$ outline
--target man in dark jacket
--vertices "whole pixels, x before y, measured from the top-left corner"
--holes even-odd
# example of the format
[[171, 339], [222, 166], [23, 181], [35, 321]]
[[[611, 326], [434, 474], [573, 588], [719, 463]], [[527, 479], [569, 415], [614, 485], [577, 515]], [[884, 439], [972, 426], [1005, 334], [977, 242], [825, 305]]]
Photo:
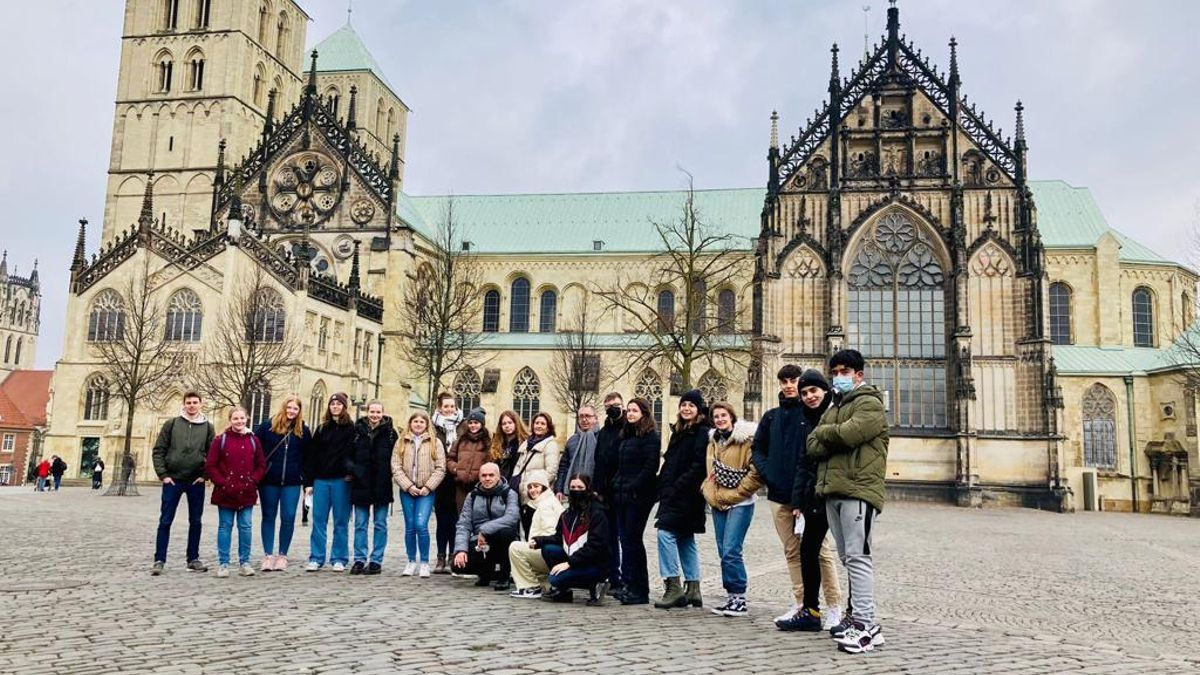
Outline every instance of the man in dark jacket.
[[609, 559], [608, 563], [610, 594], [619, 595], [622, 591], [620, 570], [621, 554], [619, 543], [619, 535], [612, 491], [612, 480], [617, 468], [617, 453], [620, 443], [620, 433], [624, 418], [624, 408], [623, 397], [618, 392], [611, 392], [604, 397], [604, 425], [596, 432], [595, 465], [595, 473], [593, 477], [593, 490], [603, 504], [608, 525], [606, 532]]
[[204, 470], [207, 453], [215, 435], [213, 426], [202, 413], [202, 399], [199, 393], [192, 391], [184, 394], [181, 414], [165, 423], [159, 433], [152, 452], [153, 462], [156, 473], [163, 485], [154, 559], [151, 575], [160, 575], [165, 565], [171, 528], [179, 502], [186, 494], [188, 506], [187, 570], [206, 572], [208, 567], [199, 559], [199, 543], [201, 532], [201, 521], [205, 497], [205, 481]]
[[68, 467], [65, 461], [60, 456], [54, 456], [51, 466], [51, 473], [53, 477], [54, 488], [55, 492], [60, 490], [61, 482], [63, 476], [66, 472]]
[[851, 607], [848, 619], [833, 631], [841, 651], [863, 654], [884, 642], [879, 625], [875, 621], [873, 562], [871, 548], [872, 526], [883, 505], [889, 436], [887, 415], [881, 391], [865, 382], [865, 359], [857, 350], [841, 350], [830, 358], [831, 387], [836, 398], [807, 440], [807, 455], [818, 462], [815, 494], [825, 498], [827, 515], [840, 557], [849, 577]]
[[596, 468], [596, 456], [597, 434], [595, 427], [598, 421], [595, 408], [590, 405], [582, 405], [577, 412], [577, 430], [566, 442], [564, 452], [560, 460], [554, 487], [555, 494], [561, 501], [567, 497], [569, 476], [580, 474], [593, 476]]
[[457, 572], [478, 575], [477, 586], [486, 586], [494, 579], [507, 580], [510, 575], [508, 550], [518, 533], [520, 498], [502, 479], [497, 463], [487, 462], [480, 467], [478, 484], [467, 496], [457, 524], [453, 567]]

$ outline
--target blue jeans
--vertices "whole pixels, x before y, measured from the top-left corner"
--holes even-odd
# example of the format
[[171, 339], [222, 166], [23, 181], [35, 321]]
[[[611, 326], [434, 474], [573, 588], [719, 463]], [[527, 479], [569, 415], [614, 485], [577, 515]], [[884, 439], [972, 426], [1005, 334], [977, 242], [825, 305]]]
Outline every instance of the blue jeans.
[[657, 546], [659, 561], [660, 576], [665, 579], [680, 576], [681, 569], [684, 581], [700, 581], [700, 567], [698, 550], [693, 534], [679, 534], [661, 528], [657, 532]]
[[236, 518], [238, 534], [238, 561], [240, 565], [249, 564], [250, 560], [252, 533], [252, 522], [253, 506], [237, 510], [224, 507], [218, 507], [219, 519], [217, 538], [217, 552], [218, 564], [222, 566], [230, 565], [230, 550], [233, 526]]
[[[368, 506], [354, 505], [354, 560], [382, 564], [386, 548], [388, 537], [387, 523], [388, 519], [388, 504], [377, 504]], [[373, 535], [371, 539], [371, 546], [370, 555], [368, 561], [368, 520], [373, 521]]]
[[332, 510], [333, 522], [332, 546], [328, 553], [328, 560], [332, 563], [348, 564], [349, 560], [348, 525], [351, 511], [349, 483], [341, 478], [334, 479], [315, 479], [313, 485], [312, 529], [310, 536], [310, 561], [323, 566], [327, 559], [327, 528], [329, 516]]
[[647, 598], [649, 593], [647, 562], [643, 535], [653, 504], [640, 502], [619, 502], [615, 505], [621, 549], [621, 581], [628, 593], [636, 598]]
[[259, 488], [262, 509], [261, 536], [265, 555], [273, 555], [275, 551], [275, 524], [277, 513], [279, 517], [279, 555], [287, 555], [294, 532], [295, 518], [298, 508], [301, 485], [285, 486], [264, 485]]
[[157, 532], [154, 560], [165, 563], [172, 524], [180, 501], [186, 494], [188, 505], [188, 533], [186, 549], [186, 560], [190, 562], [199, 558], [199, 547], [201, 532], [201, 522], [205, 497], [205, 483], [191, 483], [187, 484], [173, 483], [162, 485], [160, 516]]
[[745, 594], [747, 586], [748, 578], [743, 558], [743, 544], [753, 518], [754, 503], [746, 505], [734, 507], [724, 511], [712, 509], [715, 537], [721, 568], [723, 586], [728, 594]]
[[417, 562], [419, 553], [419, 562], [428, 564], [430, 544], [429, 521], [434, 505], [435, 495], [431, 494], [419, 497], [415, 497], [405, 492], [401, 492], [400, 500], [404, 518], [405, 542], [406, 555], [409, 562]]
[[[569, 589], [573, 588], [590, 589], [597, 583], [605, 579], [609, 572], [602, 566], [589, 566], [577, 568], [572, 567], [562, 573], [549, 575], [548, 580], [553, 589]], [[542, 548], [542, 556], [549, 569], [562, 562], [566, 562], [568, 557], [564, 549], [557, 545], [548, 545]]]

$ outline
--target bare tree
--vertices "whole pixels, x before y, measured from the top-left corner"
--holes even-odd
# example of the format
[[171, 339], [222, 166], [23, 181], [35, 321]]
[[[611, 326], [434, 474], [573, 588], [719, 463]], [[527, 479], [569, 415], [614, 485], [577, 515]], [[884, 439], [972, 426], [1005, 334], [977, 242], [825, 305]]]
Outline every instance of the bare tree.
[[595, 287], [594, 292], [603, 300], [606, 311], [618, 311], [626, 320], [626, 344], [632, 356], [617, 377], [645, 368], [668, 367], [675, 383], [684, 389], [692, 388], [698, 366], [715, 367], [727, 373], [747, 365], [750, 350], [738, 330], [744, 310], [739, 302], [722, 307], [708, 297], [712, 292], [734, 291], [744, 285], [748, 242], [741, 242], [735, 235], [714, 231], [704, 223], [702, 214], [697, 207], [692, 177], [688, 173], [688, 187], [678, 218], [670, 222], [652, 222], [663, 249], [651, 258], [653, 268], [649, 278], [630, 279], [620, 274], [611, 287]]
[[301, 353], [300, 332], [297, 323], [303, 317], [292, 317], [289, 323], [282, 297], [269, 281], [264, 271], [256, 266], [249, 276], [239, 280], [217, 317], [217, 325], [208, 340], [202, 366], [197, 369], [196, 378], [199, 388], [220, 405], [251, 407], [251, 399], [256, 392], [297, 367]]
[[549, 373], [550, 384], [557, 398], [565, 404], [573, 417], [583, 405], [593, 404], [603, 386], [612, 379], [604, 365], [595, 330], [597, 322], [586, 297], [573, 309], [568, 327], [558, 334]]
[[[120, 291], [121, 306], [119, 311], [105, 314], [96, 327], [102, 339], [92, 341], [92, 350], [101, 363], [101, 372], [111, 392], [124, 406], [124, 430], [122, 464], [132, 463], [131, 443], [135, 413], [139, 404], [160, 395], [180, 378], [186, 354], [179, 343], [167, 339], [164, 304], [160, 301], [160, 288], [152, 282], [149, 254], [143, 254], [138, 269], [127, 277]], [[113, 471], [113, 479], [105, 495], [137, 495], [136, 484], [130, 484], [131, 476], [125, 472]]]
[[481, 275], [478, 260], [463, 237], [462, 227], [456, 219], [454, 198], [447, 201], [443, 216], [432, 236], [432, 250], [427, 259], [418, 265], [416, 273], [408, 279], [396, 309], [401, 329], [409, 332], [408, 338], [400, 341], [402, 355], [413, 367], [426, 386], [426, 400], [432, 404], [433, 396], [442, 389], [451, 373], [467, 367], [479, 365], [478, 348], [484, 337], [480, 331], [482, 303], [479, 293]]

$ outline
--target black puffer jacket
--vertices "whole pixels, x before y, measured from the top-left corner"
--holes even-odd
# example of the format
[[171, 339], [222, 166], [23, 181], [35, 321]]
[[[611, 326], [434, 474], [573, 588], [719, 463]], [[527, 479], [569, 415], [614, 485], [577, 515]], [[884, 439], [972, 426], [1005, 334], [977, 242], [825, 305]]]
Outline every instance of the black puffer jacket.
[[701, 489], [706, 473], [705, 462], [710, 427], [706, 421], [672, 432], [657, 483], [659, 503], [655, 527], [681, 534], [705, 532], [705, 502]]
[[597, 433], [595, 456], [595, 474], [593, 478], [593, 490], [606, 504], [611, 505], [613, 498], [613, 481], [618, 463], [617, 454], [621, 442], [620, 433], [623, 422], [606, 420], [604, 425]]
[[315, 479], [342, 479], [351, 474], [350, 461], [353, 453], [355, 437], [355, 426], [353, 422], [342, 424], [328, 422], [319, 426], [309, 442], [305, 444], [302, 457], [303, 486], [311, 487]]
[[[806, 452], [799, 452], [790, 502], [791, 506], [803, 510], [806, 514], [825, 513], [825, 499], [816, 495], [817, 475], [817, 461], [808, 456]], [[830, 406], [832, 399], [828, 394], [823, 400], [821, 405], [814, 409], [801, 405], [805, 425], [802, 431], [802, 437], [806, 445], [809, 432], [817, 426], [822, 415]]]
[[798, 461], [805, 455], [807, 437], [812, 428], [807, 421], [804, 412], [805, 407], [799, 398], [786, 398], [780, 395], [779, 406], [767, 411], [760, 420], [753, 443], [752, 460], [767, 484], [767, 496], [769, 501], [779, 504], [791, 504], [795, 486]]
[[656, 476], [660, 460], [660, 435], [656, 432], [650, 432], [640, 436], [633, 435], [632, 429], [627, 425], [616, 452], [617, 465], [613, 475], [611, 490], [614, 502], [639, 503], [653, 503], [657, 497], [656, 488]]
[[371, 429], [366, 418], [359, 419], [355, 426], [354, 451], [350, 461], [351, 474], [353, 478], [351, 485], [351, 502], [358, 506], [391, 504], [394, 499], [391, 466], [392, 453], [398, 437], [390, 417], [384, 416], [375, 428]]

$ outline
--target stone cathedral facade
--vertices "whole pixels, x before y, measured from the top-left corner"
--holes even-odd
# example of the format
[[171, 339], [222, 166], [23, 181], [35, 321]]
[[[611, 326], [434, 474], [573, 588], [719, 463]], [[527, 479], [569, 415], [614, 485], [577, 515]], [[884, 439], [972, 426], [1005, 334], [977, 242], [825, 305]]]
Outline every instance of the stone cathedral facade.
[[[899, 10], [891, 7], [883, 41], [844, 77], [834, 47], [827, 100], [792, 138], [781, 143], [773, 115], [765, 187], [696, 191], [694, 200], [706, 226], [737, 238], [742, 264], [735, 278], [705, 291], [750, 367], [708, 364], [693, 377], [710, 398], [728, 398], [753, 419], [774, 403], [774, 373], [783, 362], [819, 367], [833, 350], [853, 346], [869, 358], [869, 377], [884, 389], [893, 426], [889, 487], [896, 496], [976, 505], [995, 502], [1065, 510], [1089, 508], [1186, 512], [1200, 503], [1194, 395], [1180, 379], [1193, 360], [1178, 347], [1194, 321], [1196, 272], [1158, 255], [1109, 227], [1087, 191], [1060, 181], [1030, 181], [1022, 107], [1015, 106], [1015, 135], [1006, 136], [964, 97], [953, 40], [945, 73], [899, 34]], [[434, 232], [451, 198], [407, 195], [403, 185], [408, 108], [349, 23], [304, 54], [307, 17], [293, 0], [127, 0], [101, 250], [89, 255], [82, 223], [72, 267], [67, 340], [55, 374], [47, 449], [79, 467], [86, 455], [119, 453], [124, 415], [97, 362], [95, 343], [111, 338], [125, 309], [119, 290], [130, 275], [145, 268], [164, 299], [168, 330], [203, 368], [221, 314], [250, 274], [267, 278], [271, 335], [290, 335], [302, 345], [297, 360], [257, 389], [252, 404], [258, 417], [284, 394], [295, 393], [318, 410], [333, 391], [347, 391], [356, 403], [378, 396], [395, 417], [428, 405], [426, 386], [400, 355], [413, 330], [397, 318], [403, 290], [435, 250]], [[581, 307], [598, 307], [596, 289], [618, 283], [642, 289], [660, 315], [674, 316], [682, 289], [650, 286], [659, 244], [649, 223], [677, 218], [685, 193], [653, 192], [456, 196], [452, 202], [468, 247], [482, 269], [479, 363], [454, 374], [448, 386], [463, 404], [489, 410], [549, 411], [568, 434], [568, 407], [549, 382], [557, 340]], [[673, 417], [678, 387], [667, 367], [624, 368], [637, 320], [620, 312], [596, 312], [592, 325], [605, 369], [619, 374], [594, 388], [649, 397], [665, 422]], [[188, 376], [181, 372], [178, 386], [135, 410], [135, 453], [145, 478], [153, 430], [176, 410]]]

